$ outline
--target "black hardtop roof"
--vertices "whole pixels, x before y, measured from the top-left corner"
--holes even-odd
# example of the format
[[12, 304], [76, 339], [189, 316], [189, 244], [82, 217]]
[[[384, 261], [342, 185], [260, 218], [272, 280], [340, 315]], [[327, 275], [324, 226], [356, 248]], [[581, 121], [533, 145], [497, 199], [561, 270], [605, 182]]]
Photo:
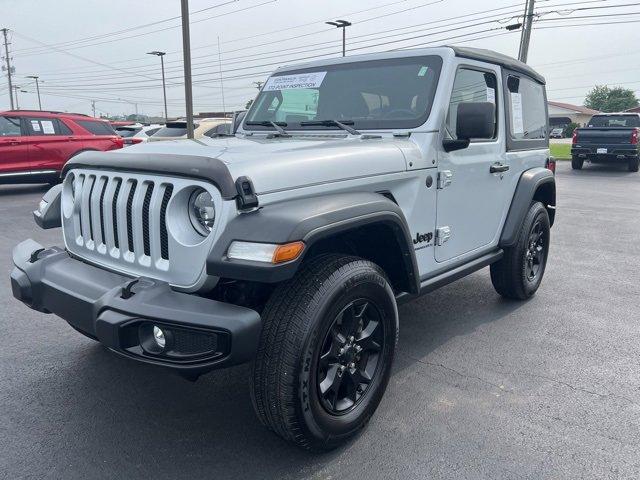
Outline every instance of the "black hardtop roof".
[[502, 66], [506, 68], [526, 75], [542, 84], [546, 83], [545, 78], [528, 65], [514, 58], [491, 50], [468, 47], [449, 46], [455, 53], [457, 57], [472, 59]]

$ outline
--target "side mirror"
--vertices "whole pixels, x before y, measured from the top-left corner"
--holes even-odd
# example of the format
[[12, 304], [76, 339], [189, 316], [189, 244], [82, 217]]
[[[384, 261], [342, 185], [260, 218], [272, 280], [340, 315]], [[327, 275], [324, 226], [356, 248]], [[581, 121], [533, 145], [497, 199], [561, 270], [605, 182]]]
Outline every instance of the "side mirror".
[[495, 105], [490, 102], [463, 102], [458, 104], [457, 111], [456, 134], [458, 139], [444, 139], [443, 146], [446, 152], [467, 148], [471, 139], [478, 138], [488, 139], [493, 138], [495, 131]]
[[34, 220], [39, 227], [43, 229], [48, 229], [61, 227], [61, 200], [62, 184], [57, 184], [46, 192], [39, 204], [38, 209], [33, 212]]

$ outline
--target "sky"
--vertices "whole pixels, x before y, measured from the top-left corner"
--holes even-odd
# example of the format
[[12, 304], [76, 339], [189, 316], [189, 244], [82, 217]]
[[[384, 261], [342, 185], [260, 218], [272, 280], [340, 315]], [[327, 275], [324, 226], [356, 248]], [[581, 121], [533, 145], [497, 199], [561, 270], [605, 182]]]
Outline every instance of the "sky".
[[[521, 32], [504, 29], [523, 20], [524, 0], [315, 0], [190, 0], [191, 50], [195, 112], [240, 109], [258, 93], [254, 82], [262, 82], [277, 66], [341, 56], [342, 31], [323, 22], [342, 18], [353, 23], [347, 30], [347, 56], [396, 49], [453, 44], [491, 49], [517, 57]], [[10, 51], [21, 108], [38, 108], [35, 81], [27, 76], [38, 75], [43, 109], [92, 114], [92, 99], [98, 114], [121, 115], [135, 113], [163, 116], [160, 58], [146, 52], [165, 51], [168, 112], [170, 117], [184, 115], [184, 92], [179, 0], [0, 0], [0, 28], [9, 28]], [[532, 33], [528, 63], [547, 78], [548, 99], [581, 105], [587, 92], [595, 85], [622, 86], [634, 90], [640, 98], [640, 41], [640, 3], [627, 0], [536, 0], [534, 29]], [[0, 111], [10, 108], [6, 72], [0, 74]]]

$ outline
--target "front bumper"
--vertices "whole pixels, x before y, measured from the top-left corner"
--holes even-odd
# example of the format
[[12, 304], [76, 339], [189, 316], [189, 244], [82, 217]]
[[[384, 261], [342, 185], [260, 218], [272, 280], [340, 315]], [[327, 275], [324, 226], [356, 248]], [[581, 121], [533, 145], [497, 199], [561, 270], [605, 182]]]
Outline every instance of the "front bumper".
[[[11, 277], [13, 295], [34, 310], [58, 315], [82, 333], [97, 340], [114, 352], [145, 363], [169, 367], [188, 377], [195, 377], [210, 370], [243, 363], [252, 359], [257, 348], [261, 327], [260, 315], [254, 310], [172, 290], [167, 283], [145, 278], [128, 277], [93, 266], [71, 257], [67, 252], [57, 247], [46, 249], [32, 240], [26, 240], [14, 248], [13, 255], [14, 268]], [[154, 324], [167, 331], [167, 341], [171, 342], [164, 352], [155, 348], [147, 348], [149, 339], [145, 337]]]

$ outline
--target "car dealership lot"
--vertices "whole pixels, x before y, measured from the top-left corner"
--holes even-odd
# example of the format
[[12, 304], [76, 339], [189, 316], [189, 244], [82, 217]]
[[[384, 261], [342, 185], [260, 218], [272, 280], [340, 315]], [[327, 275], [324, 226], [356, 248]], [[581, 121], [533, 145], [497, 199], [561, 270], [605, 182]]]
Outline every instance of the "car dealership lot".
[[38, 186], [0, 186], [0, 246], [5, 252], [0, 263], [5, 279], [0, 290], [0, 436], [0, 470], [2, 478], [565, 478], [637, 478], [640, 474], [640, 307], [637, 300], [640, 289], [640, 176], [620, 167], [586, 166], [584, 171], [573, 172], [566, 161], [558, 165], [558, 213], [545, 280], [535, 298], [525, 303], [505, 302], [494, 292], [486, 269], [400, 308], [401, 331], [394, 372], [382, 404], [365, 433], [344, 448], [322, 455], [307, 454], [261, 428], [252, 410], [248, 390], [248, 365], [215, 372], [192, 383], [157, 369], [114, 356], [55, 317], [35, 313], [12, 298], [8, 280], [11, 247], [28, 236], [45, 245], [60, 244], [60, 231], [38, 231], [29, 214], [47, 188]]

